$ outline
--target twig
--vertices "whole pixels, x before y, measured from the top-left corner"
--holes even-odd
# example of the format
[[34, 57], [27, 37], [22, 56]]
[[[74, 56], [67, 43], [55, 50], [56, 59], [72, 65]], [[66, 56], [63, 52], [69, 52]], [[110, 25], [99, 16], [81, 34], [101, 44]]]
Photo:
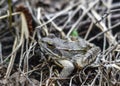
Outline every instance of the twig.
[[89, 27], [84, 39], [86, 40], [89, 34], [92, 29], [93, 25], [93, 22], [92, 22]]
[[78, 2], [77, 4], [73, 4], [75, 5], [69, 7], [58, 13], [48, 21], [45, 23], [41, 25], [36, 27], [36, 28], [40, 28], [49, 23], [58, 17], [62, 15], [74, 7], [80, 4]]
[[83, 13], [76, 22], [72, 27], [67, 34], [66, 38], [67, 37], [68, 38], [71, 33], [79, 23], [88, 12], [100, 1], [98, 0], [97, 0], [93, 3], [92, 4], [87, 10], [85, 7], [82, 7], [83, 11]]
[[[51, 20], [52, 25], [56, 28], [55, 29], [59, 31], [63, 37], [65, 37], [65, 33], [61, 30], [63, 29], [59, 27], [52, 21]], [[47, 15], [46, 17], [49, 19], [50, 19]]]
[[0, 41], [0, 63], [4, 62], [3, 61], [2, 54], [2, 45]]
[[110, 28], [105, 31], [102, 32], [93, 37], [88, 40], [89, 42], [93, 40], [101, 35], [102, 35], [107, 32], [111, 30], [120, 25], [120, 23], [118, 23], [114, 25]]
[[[99, 19], [101, 19], [100, 15], [95, 10], [92, 9], [91, 11], [92, 15], [91, 14], [88, 14], [92, 19], [95, 22], [95, 19], [98, 21]], [[116, 44], [117, 42], [116, 41], [115, 38], [113, 36], [110, 32], [107, 32], [105, 33], [106, 34], [107, 39], [108, 39], [109, 43], [111, 44], [112, 43]], [[104, 22], [101, 21], [101, 22], [100, 22], [96, 24], [103, 32], [109, 29], [106, 27], [106, 25], [104, 24]], [[94, 19], [94, 18], [96, 18]], [[93, 17], [92, 16], [93, 16]]]
[[[11, 57], [7, 70], [5, 78], [8, 79], [12, 70], [14, 62], [16, 55], [16, 51]], [[16, 48], [18, 40], [17, 42], [17, 38], [15, 38], [14, 45], [13, 46], [13, 50]]]

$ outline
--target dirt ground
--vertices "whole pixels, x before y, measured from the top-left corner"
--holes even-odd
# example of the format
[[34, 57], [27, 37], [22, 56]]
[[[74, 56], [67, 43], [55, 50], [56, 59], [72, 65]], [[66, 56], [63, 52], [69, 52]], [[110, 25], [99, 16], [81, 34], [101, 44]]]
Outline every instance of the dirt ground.
[[[120, 0], [62, 0], [0, 0], [0, 86], [120, 86]], [[69, 76], [65, 77], [59, 77], [60, 73], [63, 68], [59, 66], [54, 63], [56, 61], [51, 57], [59, 57], [66, 56], [60, 53], [65, 52], [65, 48], [61, 52], [57, 47], [57, 45], [51, 47], [50, 42], [46, 49], [42, 46], [43, 42], [41, 42], [41, 38], [47, 37], [52, 34], [58, 39], [68, 40], [71, 41], [71, 37], [75, 38], [81, 38], [85, 40], [85, 42], [93, 44], [102, 50], [96, 55], [96, 59], [92, 63], [87, 65], [81, 69], [77, 69], [76, 66], [74, 70]], [[61, 46], [67, 46], [60, 41], [58, 43], [54, 40], [52, 41]], [[69, 50], [67, 50], [68, 56], [71, 55]], [[73, 51], [76, 52], [76, 48], [73, 49]], [[57, 50], [54, 53], [53, 49]], [[74, 47], [75, 45], [70, 46]]]

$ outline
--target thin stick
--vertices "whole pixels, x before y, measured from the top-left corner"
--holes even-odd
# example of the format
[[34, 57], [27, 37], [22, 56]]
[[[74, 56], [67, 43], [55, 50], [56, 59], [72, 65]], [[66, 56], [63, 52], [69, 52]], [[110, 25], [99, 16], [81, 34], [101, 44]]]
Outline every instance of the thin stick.
[[87, 13], [100, 1], [98, 0], [97, 0], [93, 3], [92, 4], [87, 10], [85, 7], [82, 7], [83, 11], [84, 11], [82, 15], [80, 17], [72, 27], [67, 34], [66, 38], [67, 37], [68, 38], [71, 33], [76, 27], [80, 22]]
[[[16, 55], [16, 51], [11, 57], [7, 70], [5, 78], [8, 79], [12, 70], [14, 62]], [[17, 44], [17, 38], [15, 38], [14, 45], [13, 46], [13, 50], [16, 48]]]
[[120, 23], [118, 23], [112, 26], [112, 27], [107, 30], [100, 33], [93, 37], [88, 40], [89, 42], [93, 40], [101, 35], [102, 35], [107, 32], [111, 30], [120, 25]]

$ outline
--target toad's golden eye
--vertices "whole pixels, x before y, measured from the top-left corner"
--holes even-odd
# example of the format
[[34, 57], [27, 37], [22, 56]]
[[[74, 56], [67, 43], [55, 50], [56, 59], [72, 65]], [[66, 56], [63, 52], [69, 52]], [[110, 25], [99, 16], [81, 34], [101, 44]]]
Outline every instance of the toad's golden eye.
[[47, 42], [47, 47], [52, 49], [56, 47], [55, 46], [53, 43], [49, 42]]

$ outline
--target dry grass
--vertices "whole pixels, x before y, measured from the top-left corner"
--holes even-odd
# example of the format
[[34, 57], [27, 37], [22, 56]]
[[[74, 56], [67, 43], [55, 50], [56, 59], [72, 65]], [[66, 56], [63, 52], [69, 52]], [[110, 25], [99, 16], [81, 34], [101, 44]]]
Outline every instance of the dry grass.
[[[39, 0], [33, 1], [35, 0], [28, 0], [22, 1], [13, 0], [12, 7], [13, 5], [12, 21], [12, 25], [11, 29], [14, 34], [11, 33], [9, 29], [9, 20], [8, 22], [9, 13], [7, 13], [8, 7], [6, 0], [1, 0], [0, 3], [0, 60], [0, 85], [3, 86], [31, 86], [75, 86], [119, 86], [120, 82], [120, 47], [119, 43], [120, 39], [120, 11], [120, 1], [114, 3], [113, 0], [56, 0], [44, 0], [46, 1]], [[52, 33], [56, 35], [54, 36], [65, 38], [69, 38], [73, 30], [77, 30], [78, 35], [82, 37], [89, 42], [93, 42], [102, 49], [96, 60], [93, 64], [89, 65], [80, 71], [76, 70], [70, 77], [66, 78], [60, 78], [56, 76], [59, 68], [46, 58], [46, 56], [38, 49], [42, 47], [37, 43], [42, 37], [48, 35]], [[40, 1], [39, 3], [36, 1]]]

